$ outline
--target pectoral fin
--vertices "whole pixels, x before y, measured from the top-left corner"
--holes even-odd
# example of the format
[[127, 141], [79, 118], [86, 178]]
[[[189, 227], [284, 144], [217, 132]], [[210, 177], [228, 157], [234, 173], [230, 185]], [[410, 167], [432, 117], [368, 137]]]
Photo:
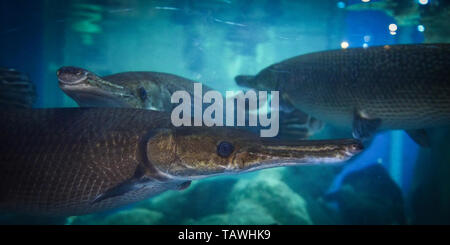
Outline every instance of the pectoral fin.
[[295, 110], [297, 110], [287, 99], [286, 93], [284, 93], [283, 92], [281, 101], [279, 103], [279, 107], [280, 111], [282, 111], [286, 113], [290, 113], [294, 111]]
[[430, 147], [430, 139], [425, 129], [420, 129], [416, 130], [406, 130], [406, 132], [414, 142], [422, 147]]
[[144, 187], [143, 180], [135, 179], [130, 179], [113, 187], [109, 189], [105, 192], [97, 196], [93, 202], [91, 203], [93, 204], [97, 203], [106, 199], [123, 195], [127, 193], [128, 192], [135, 191], [139, 189]]
[[296, 125], [291, 125], [285, 126], [287, 125], [281, 125], [279, 129], [279, 134], [278, 132], [277, 138], [282, 139], [289, 140], [287, 139], [296, 140], [303, 139], [307, 139], [309, 135], [309, 132], [307, 128], [301, 127], [295, 128], [297, 127], [290, 127]]
[[381, 119], [377, 118], [370, 119], [366, 117], [359, 111], [355, 110], [353, 118], [353, 137], [359, 139], [368, 139], [372, 137], [380, 126], [382, 121]]

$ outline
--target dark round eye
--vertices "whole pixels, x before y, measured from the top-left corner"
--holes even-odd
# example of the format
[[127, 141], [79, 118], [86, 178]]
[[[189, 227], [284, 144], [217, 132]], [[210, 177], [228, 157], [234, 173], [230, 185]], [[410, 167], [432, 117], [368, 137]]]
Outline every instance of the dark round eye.
[[226, 141], [223, 141], [219, 143], [217, 147], [217, 154], [222, 157], [228, 157], [234, 150], [234, 148], [232, 144]]
[[139, 96], [143, 101], [147, 99], [147, 94], [146, 90], [142, 87], [140, 88], [139, 88], [138, 92]]

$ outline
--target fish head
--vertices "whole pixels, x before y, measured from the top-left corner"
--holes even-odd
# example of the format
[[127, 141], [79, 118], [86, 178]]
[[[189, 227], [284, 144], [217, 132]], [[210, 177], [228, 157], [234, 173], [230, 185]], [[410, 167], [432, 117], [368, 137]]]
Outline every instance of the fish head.
[[242, 173], [261, 169], [284, 166], [305, 165], [327, 163], [335, 163], [344, 162], [364, 149], [362, 145], [358, 140], [350, 139], [319, 141], [285, 141], [261, 138], [256, 134], [235, 128], [217, 127], [184, 127], [160, 131], [150, 138], [147, 143], [147, 158], [160, 172], [173, 178], [193, 180], [218, 175]]
[[[173, 108], [173, 104], [171, 102], [171, 92], [165, 88], [156, 83], [152, 82], [148, 82], [140, 86], [136, 91], [144, 106], [144, 108], [153, 110], [162, 111], [169, 111]], [[146, 94], [146, 97], [141, 95]]]
[[62, 67], [57, 71], [57, 75], [59, 83], [59, 87], [69, 96], [76, 101], [80, 107], [133, 107], [127, 102], [132, 99], [133, 95], [128, 89], [120, 85], [108, 82], [95, 74], [85, 69], [77, 67]]

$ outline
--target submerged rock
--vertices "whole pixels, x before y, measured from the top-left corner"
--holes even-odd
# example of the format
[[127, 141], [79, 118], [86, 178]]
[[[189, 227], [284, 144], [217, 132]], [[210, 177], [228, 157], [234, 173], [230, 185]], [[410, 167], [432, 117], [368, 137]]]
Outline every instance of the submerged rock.
[[334, 179], [342, 169], [342, 166], [338, 165], [334, 166], [330, 165], [325, 165], [319, 166], [302, 166], [287, 168], [282, 172], [282, 181], [286, 183], [292, 190], [300, 195], [307, 202], [307, 209], [312, 221], [314, 224], [329, 225], [338, 224], [340, 223], [339, 218], [335, 211], [329, 209], [327, 204], [323, 200], [322, 198], [327, 191]]
[[249, 224], [259, 224], [263, 225], [274, 224], [313, 224], [308, 213], [305, 200], [299, 195], [290, 189], [288, 185], [281, 180], [283, 169], [273, 169], [260, 172], [255, 177], [243, 178], [238, 181], [233, 187], [228, 196], [226, 210], [222, 213], [206, 216], [199, 219], [191, 219], [187, 220], [186, 224], [230, 224], [234, 225]]
[[0, 217], [0, 225], [62, 225], [66, 223], [66, 218], [64, 217], [42, 217], [25, 215], [13, 214], [1, 214]]

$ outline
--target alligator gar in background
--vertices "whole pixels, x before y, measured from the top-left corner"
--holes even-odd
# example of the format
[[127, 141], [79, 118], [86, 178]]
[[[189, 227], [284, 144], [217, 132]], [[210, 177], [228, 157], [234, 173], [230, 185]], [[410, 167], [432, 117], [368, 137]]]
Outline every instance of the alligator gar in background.
[[326, 141], [284, 141], [263, 139], [250, 132], [228, 127], [184, 127], [174, 128], [167, 113], [146, 110], [118, 108], [60, 108], [58, 109], [21, 109], [0, 111], [2, 129], [0, 133], [0, 207], [2, 211], [16, 212], [37, 215], [51, 215], [58, 216], [77, 215], [110, 209], [138, 201], [171, 189], [183, 189], [189, 186], [191, 180], [224, 174], [233, 174], [271, 167], [310, 164], [335, 163], [345, 161], [362, 150], [359, 140], [347, 139]]

